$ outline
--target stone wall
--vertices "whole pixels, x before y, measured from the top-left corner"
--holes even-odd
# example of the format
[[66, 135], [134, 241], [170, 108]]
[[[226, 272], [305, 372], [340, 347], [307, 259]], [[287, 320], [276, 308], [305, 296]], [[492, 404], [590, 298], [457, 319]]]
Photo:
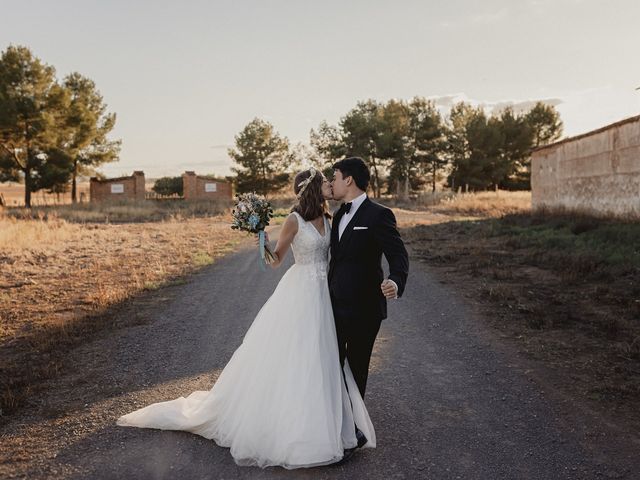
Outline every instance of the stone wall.
[[618, 217], [628, 219], [640, 219], [640, 116], [636, 116], [579, 136], [574, 137], [534, 150], [531, 163], [532, 209], [538, 209], [571, 211], [600, 216]]
[[128, 200], [145, 200], [145, 179], [143, 171], [134, 171], [132, 176], [101, 180], [94, 177], [90, 178], [90, 201], [94, 202], [125, 199]]
[[233, 195], [232, 187], [230, 183], [216, 180], [205, 177], [197, 176], [193, 171], [188, 171], [183, 174], [183, 195], [185, 200], [208, 199], [231, 199]]

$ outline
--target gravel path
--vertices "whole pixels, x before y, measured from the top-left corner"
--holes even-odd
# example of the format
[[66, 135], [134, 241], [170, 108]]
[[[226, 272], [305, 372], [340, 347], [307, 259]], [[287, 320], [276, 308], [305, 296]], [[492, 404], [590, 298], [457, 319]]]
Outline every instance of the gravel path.
[[460, 294], [441, 284], [425, 266], [414, 260], [405, 296], [390, 305], [389, 318], [384, 322], [375, 348], [367, 394], [368, 408], [378, 436], [378, 449], [360, 451], [343, 465], [293, 471], [236, 467], [227, 449], [190, 433], [116, 427], [117, 416], [149, 403], [170, 399], [210, 386], [242, 340], [244, 333], [284, 271], [259, 270], [253, 247], [224, 258], [180, 284], [143, 295], [113, 314], [130, 316], [132, 326], [111, 332], [71, 352], [68, 367], [22, 415], [11, 420], [1, 431], [0, 478], [187, 479], [269, 479], [273, 478], [306, 479], [555, 479], [640, 478], [639, 437], [574, 404], [547, 386], [545, 368], [530, 363], [482, 322]]

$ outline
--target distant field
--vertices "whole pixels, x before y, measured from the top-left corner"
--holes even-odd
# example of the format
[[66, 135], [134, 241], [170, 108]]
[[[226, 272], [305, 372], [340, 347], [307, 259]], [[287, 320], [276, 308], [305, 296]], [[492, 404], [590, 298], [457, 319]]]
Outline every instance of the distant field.
[[[8, 206], [24, 206], [24, 184], [10, 182], [5, 183], [0, 183], [0, 193], [4, 198]], [[49, 194], [44, 191], [39, 191], [32, 194], [32, 206], [70, 204], [71, 202], [71, 192], [60, 194]], [[78, 201], [89, 202], [89, 182], [82, 182], [77, 184], [78, 192]], [[146, 191], [151, 191], [154, 181], [147, 181], [146, 186]]]
[[[3, 196], [8, 206], [24, 206], [24, 184], [10, 182], [8, 183], [0, 183], [0, 192]], [[63, 194], [49, 194], [44, 191], [39, 191], [32, 194], [32, 205], [49, 205], [66, 204], [71, 203], [71, 195], [70, 191]], [[89, 182], [78, 184], [78, 200], [84, 193], [84, 200], [89, 201]]]

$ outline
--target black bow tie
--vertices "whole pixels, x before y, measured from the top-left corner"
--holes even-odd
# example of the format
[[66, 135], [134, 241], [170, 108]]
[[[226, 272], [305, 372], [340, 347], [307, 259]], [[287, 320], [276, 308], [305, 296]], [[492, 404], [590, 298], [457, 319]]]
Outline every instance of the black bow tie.
[[349, 203], [345, 203], [341, 204], [339, 211], [343, 214], [345, 214], [349, 213], [352, 205], [352, 202], [347, 202]]

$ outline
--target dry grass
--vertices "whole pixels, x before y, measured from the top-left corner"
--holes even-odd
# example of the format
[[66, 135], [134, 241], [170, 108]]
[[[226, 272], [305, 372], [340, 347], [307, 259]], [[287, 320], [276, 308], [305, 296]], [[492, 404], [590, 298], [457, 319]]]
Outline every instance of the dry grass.
[[505, 215], [517, 213], [527, 213], [531, 211], [531, 192], [523, 192], [499, 191], [497, 192], [462, 193], [457, 194], [450, 192], [423, 193], [415, 198], [403, 201], [391, 198], [381, 198], [379, 202], [393, 209], [399, 226], [404, 229], [421, 225], [432, 225], [446, 222], [472, 220], [484, 218], [499, 218]]
[[[24, 184], [10, 182], [5, 183], [0, 183], [0, 193], [4, 198], [8, 206], [24, 206]], [[67, 204], [71, 203], [71, 194], [68, 192], [61, 194], [50, 194], [45, 191], [32, 192], [32, 204], [34, 206]], [[89, 199], [89, 182], [79, 182], [77, 186], [78, 199], [82, 198]]]
[[219, 215], [230, 211], [234, 202], [230, 200], [215, 200], [185, 201], [181, 199], [172, 199], [168, 200], [156, 200], [134, 201], [128, 200], [70, 205], [36, 206], [30, 209], [20, 207], [4, 209], [3, 216], [21, 219], [53, 220], [60, 219], [76, 223], [116, 223], [139, 222], [155, 222], [165, 220], [179, 220], [194, 217], [199, 217]]
[[14, 217], [0, 218], [0, 356], [1, 406], [6, 411], [18, 406], [26, 394], [42, 379], [55, 374], [62, 363], [61, 353], [69, 346], [86, 340], [93, 331], [103, 328], [102, 314], [109, 308], [146, 290], [156, 289], [208, 264], [233, 249], [248, 237], [229, 228], [230, 216], [223, 215], [207, 218], [173, 219], [151, 223], [105, 224], [75, 224], [59, 218], [48, 220], [20, 220]]
[[438, 217], [462, 217], [495, 218], [510, 214], [527, 212], [531, 211], [531, 193], [526, 191], [508, 191], [500, 190], [472, 193], [456, 193], [448, 191], [424, 192], [405, 200], [399, 199], [389, 196], [384, 196], [377, 201], [392, 208], [397, 211], [412, 212], [415, 218], [428, 217], [431, 224], [434, 215]]
[[531, 192], [521, 191], [514, 192], [506, 191], [499, 191], [495, 192], [463, 193], [444, 198], [441, 202], [433, 206], [433, 212], [451, 215], [455, 215], [476, 216], [485, 218], [490, 217], [494, 218], [509, 214], [527, 212], [531, 210]]

